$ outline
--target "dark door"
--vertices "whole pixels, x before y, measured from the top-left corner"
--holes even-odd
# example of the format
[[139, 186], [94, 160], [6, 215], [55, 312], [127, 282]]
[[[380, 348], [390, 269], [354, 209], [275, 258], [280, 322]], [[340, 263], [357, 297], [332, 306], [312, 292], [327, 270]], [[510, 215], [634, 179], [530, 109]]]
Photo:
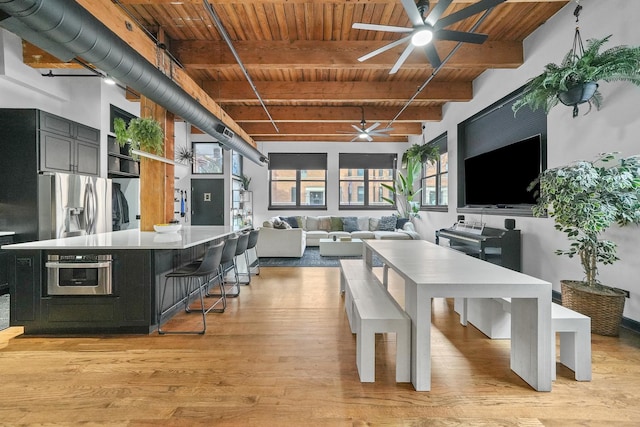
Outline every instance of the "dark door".
[[192, 225], [224, 225], [225, 200], [224, 193], [224, 179], [192, 179], [191, 182], [192, 189], [191, 194], [191, 221]]

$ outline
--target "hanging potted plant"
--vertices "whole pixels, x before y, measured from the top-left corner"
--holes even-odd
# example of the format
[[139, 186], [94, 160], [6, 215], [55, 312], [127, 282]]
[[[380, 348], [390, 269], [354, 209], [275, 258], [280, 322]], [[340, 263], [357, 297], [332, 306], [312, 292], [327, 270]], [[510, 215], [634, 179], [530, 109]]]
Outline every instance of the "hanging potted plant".
[[381, 197], [385, 202], [396, 206], [399, 218], [410, 218], [418, 216], [420, 204], [416, 199], [422, 190], [422, 188], [415, 189], [414, 183], [419, 177], [421, 169], [423, 163], [437, 161], [439, 157], [439, 152], [438, 147], [430, 144], [414, 144], [402, 154], [402, 166], [407, 173], [398, 172], [393, 186], [382, 183], [381, 185], [388, 190], [393, 196], [393, 198]]
[[573, 107], [573, 118], [579, 114], [578, 105], [587, 102], [589, 106], [588, 114], [594, 104], [598, 110], [602, 102], [602, 96], [598, 89], [598, 81], [628, 81], [636, 85], [640, 85], [640, 47], [630, 47], [623, 45], [610, 48], [601, 52], [601, 47], [610, 40], [611, 35], [601, 39], [588, 39], [586, 50], [583, 45], [578, 25], [580, 13], [583, 7], [579, 3], [573, 13], [576, 18], [576, 25], [572, 49], [566, 54], [560, 65], [552, 63], [546, 65], [543, 73], [531, 79], [526, 83], [522, 96], [511, 106], [515, 114], [523, 106], [528, 106], [534, 111], [542, 107], [547, 114], [559, 101], [565, 105]]
[[533, 208], [534, 215], [539, 216], [547, 214], [555, 220], [555, 229], [566, 233], [571, 243], [568, 249], [557, 250], [556, 254], [579, 258], [585, 275], [583, 280], [561, 280], [562, 304], [591, 318], [592, 332], [603, 335], [617, 335], [624, 307], [626, 293], [598, 282], [598, 264], [612, 264], [619, 259], [616, 254], [616, 244], [599, 236], [614, 223], [621, 225], [640, 223], [640, 155], [620, 159], [616, 153], [604, 153], [593, 161], [580, 161], [570, 165], [546, 170], [530, 185], [530, 190], [539, 182], [540, 190], [538, 202]]
[[114, 131], [117, 141], [121, 147], [129, 144], [129, 149], [130, 155], [135, 158], [136, 156], [131, 153], [131, 150], [140, 150], [159, 155], [162, 155], [164, 146], [164, 133], [159, 123], [154, 118], [135, 118], [130, 121], [128, 125], [119, 117], [114, 120]]

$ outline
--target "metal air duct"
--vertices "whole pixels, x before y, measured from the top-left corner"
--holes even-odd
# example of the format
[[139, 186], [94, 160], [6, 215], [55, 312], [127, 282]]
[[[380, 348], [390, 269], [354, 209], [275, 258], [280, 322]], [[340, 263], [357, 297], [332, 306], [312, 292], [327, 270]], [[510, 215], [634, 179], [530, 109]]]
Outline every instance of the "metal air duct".
[[69, 61], [75, 57], [79, 57], [139, 92], [146, 97], [189, 122], [216, 139], [228, 148], [237, 152], [257, 164], [264, 164], [267, 157], [237, 135], [222, 134], [217, 129], [220, 125], [224, 126], [221, 120], [214, 115], [174, 82], [166, 76], [75, 1], [63, 0], [0, 0], [0, 26], [4, 27], [23, 38], [65, 61]]

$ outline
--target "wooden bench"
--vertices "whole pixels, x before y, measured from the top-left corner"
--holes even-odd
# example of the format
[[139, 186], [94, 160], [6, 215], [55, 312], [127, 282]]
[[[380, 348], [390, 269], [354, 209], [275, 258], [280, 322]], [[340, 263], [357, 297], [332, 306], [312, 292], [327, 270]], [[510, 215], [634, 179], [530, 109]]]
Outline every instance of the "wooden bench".
[[375, 333], [396, 333], [396, 382], [410, 382], [411, 325], [409, 317], [382, 285], [376, 276], [365, 264], [362, 260], [340, 260], [341, 271], [340, 286], [345, 296], [345, 308], [352, 332], [356, 334], [356, 363], [361, 382], [375, 382]]
[[[558, 304], [552, 302], [552, 332], [553, 342], [551, 346], [552, 354], [552, 379], [556, 379], [556, 347], [555, 338], [557, 333], [560, 338], [560, 362], [564, 365], [573, 370], [577, 381], [591, 381], [592, 376], [591, 355], [591, 340], [590, 319], [589, 317]], [[510, 315], [511, 302], [510, 298], [493, 298], [499, 308]], [[492, 318], [496, 317], [495, 313], [487, 314]], [[492, 309], [496, 307], [495, 304]]]

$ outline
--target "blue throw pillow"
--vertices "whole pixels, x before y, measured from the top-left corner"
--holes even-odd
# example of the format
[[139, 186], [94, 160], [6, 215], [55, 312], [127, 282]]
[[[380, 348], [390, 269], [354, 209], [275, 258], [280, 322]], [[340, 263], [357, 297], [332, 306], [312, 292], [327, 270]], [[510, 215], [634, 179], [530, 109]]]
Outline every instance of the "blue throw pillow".
[[281, 219], [282, 220], [288, 223], [291, 227], [292, 228], [299, 228], [299, 225], [296, 216], [293, 216], [289, 217], [280, 217]]
[[383, 231], [395, 231], [396, 227], [397, 217], [393, 216], [384, 216], [380, 218], [378, 225], [378, 230]]
[[398, 229], [403, 229], [404, 225], [411, 220], [408, 219], [410, 218], [397, 218], [396, 227]]
[[358, 225], [356, 217], [344, 217], [343, 220], [343, 230], [346, 232], [350, 232], [359, 231]]

